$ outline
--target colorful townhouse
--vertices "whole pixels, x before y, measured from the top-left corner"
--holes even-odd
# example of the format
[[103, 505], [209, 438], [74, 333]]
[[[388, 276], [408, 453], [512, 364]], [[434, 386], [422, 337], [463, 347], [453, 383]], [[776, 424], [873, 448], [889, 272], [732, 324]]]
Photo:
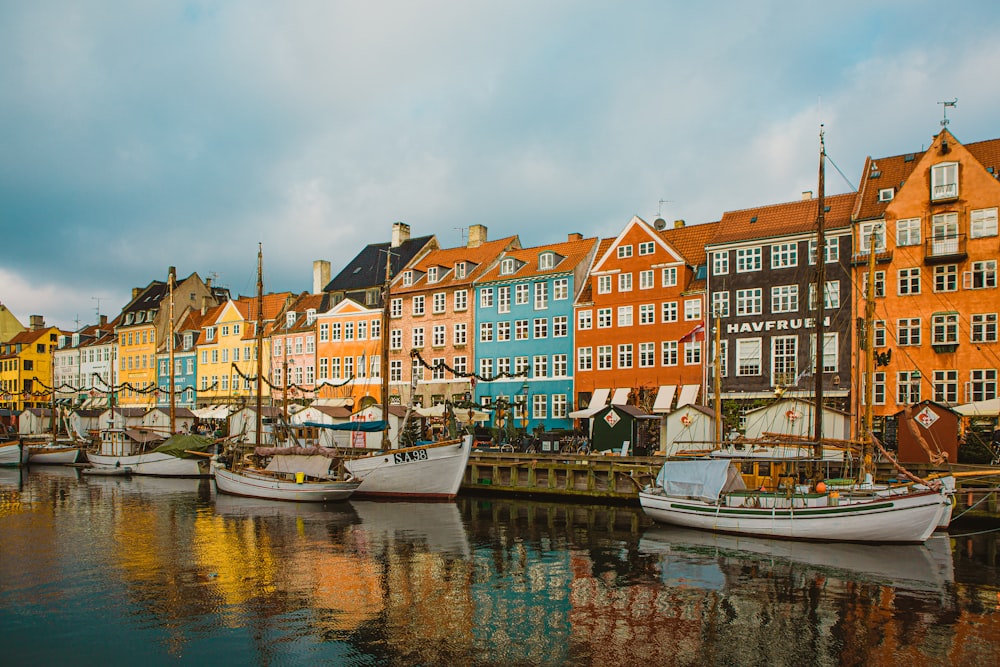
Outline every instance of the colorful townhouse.
[[[947, 128], [942, 128], [925, 151], [865, 160], [854, 217], [856, 282], [863, 289], [867, 284], [869, 254], [874, 246], [876, 265], [874, 276], [875, 323], [873, 336], [878, 362], [872, 386], [876, 433], [891, 441], [892, 429], [886, 434], [885, 421], [912, 405], [928, 399], [947, 406], [996, 398], [1000, 365], [997, 325], [998, 312], [997, 263], [1000, 252], [997, 215], [1000, 202], [1000, 138], [962, 145]], [[859, 350], [858, 372], [863, 371], [863, 356]]]
[[[198, 377], [198, 406], [213, 404], [249, 405], [256, 395], [257, 355], [258, 297], [243, 297], [229, 299], [206, 313], [201, 324], [201, 333], [196, 344], [198, 356], [196, 370]], [[273, 371], [270, 365], [270, 342], [265, 335], [277, 316], [294, 296], [289, 291], [263, 295], [263, 349], [262, 396], [272, 396]]]
[[107, 408], [111, 403], [113, 392], [111, 388], [114, 382], [117, 357], [117, 337], [115, 333], [118, 320], [108, 321], [106, 316], [101, 315], [98, 325], [93, 328], [93, 337], [80, 343], [80, 369], [81, 385], [87, 395], [80, 407], [87, 409]]
[[400, 395], [402, 404], [407, 405], [412, 392], [414, 404], [426, 407], [450, 402], [461, 402], [472, 398], [475, 351], [475, 338], [472, 332], [475, 321], [475, 305], [472, 301], [474, 284], [496, 264], [503, 253], [520, 248], [519, 239], [515, 236], [493, 241], [487, 241], [487, 227], [473, 224], [468, 231], [468, 243], [463, 247], [433, 250], [413, 261], [392, 280], [390, 299], [389, 353], [390, 393]]
[[270, 341], [270, 362], [272, 389], [272, 398], [286, 404], [291, 401], [299, 402], [315, 398], [316, 374], [316, 340], [317, 336], [316, 325], [317, 313], [322, 307], [325, 295], [305, 293], [291, 299], [264, 333]]
[[504, 411], [513, 422], [504, 425], [524, 429], [569, 429], [573, 425], [568, 416], [573, 398], [574, 347], [573, 332], [574, 302], [586, 283], [586, 277], [598, 245], [597, 238], [584, 239], [580, 234], [569, 234], [566, 242], [506, 251], [498, 263], [476, 280], [473, 303], [477, 304], [472, 335], [476, 336], [474, 368], [482, 378], [493, 378], [491, 382], [477, 382], [474, 388], [475, 402]]
[[15, 335], [26, 329], [7, 307], [2, 303], [0, 303], [0, 343], [8, 341]]
[[44, 407], [51, 403], [53, 383], [53, 354], [58, 345], [59, 337], [65, 334], [56, 327], [46, 326], [41, 316], [35, 315], [30, 318], [29, 328], [19, 333], [0, 345], [0, 409], [11, 411], [22, 411], [29, 408]]
[[86, 326], [75, 332], [61, 336], [58, 346], [53, 355], [54, 375], [53, 382], [56, 389], [56, 403], [78, 406], [89, 398], [89, 390], [93, 388], [94, 378], [87, 374], [88, 356], [93, 357], [94, 353], [91, 343], [109, 330], [110, 326], [107, 321], [107, 316], [101, 316], [98, 324]]
[[169, 368], [171, 353], [169, 347], [157, 355], [158, 372], [157, 381], [159, 389], [158, 406], [165, 407], [170, 405], [170, 373], [173, 373], [174, 406], [191, 409], [197, 407], [197, 371], [198, 361], [197, 346], [202, 330], [202, 323], [209, 311], [206, 303], [201, 309], [188, 308], [182, 314], [173, 334], [173, 369]]
[[[317, 348], [318, 396], [323, 405], [361, 408], [373, 403], [382, 404], [381, 388], [382, 373], [386, 372], [386, 364], [382, 357], [382, 323], [387, 260], [390, 276], [398, 276], [404, 268], [439, 247], [435, 236], [411, 237], [410, 226], [396, 221], [392, 227], [390, 241], [367, 245], [331, 280], [314, 279], [314, 291], [321, 289], [327, 297], [317, 317]], [[403, 390], [399, 373], [389, 400], [393, 404], [402, 404], [409, 394]]]
[[[776, 396], [813, 398], [816, 387], [817, 280], [819, 276], [817, 259], [819, 199], [805, 191], [802, 200], [726, 212], [713, 239], [706, 247], [709, 269], [708, 285], [709, 331], [719, 326], [720, 380], [722, 401], [735, 401], [740, 412], [774, 401]], [[844, 410], [850, 408], [853, 333], [854, 297], [851, 263], [851, 215], [856, 198], [853, 193], [825, 197], [823, 271], [823, 388], [824, 404]], [[714, 381], [709, 380], [708, 391], [714, 397]], [[726, 424], [727, 430], [739, 424]], [[715, 380], [710, 368], [708, 378]]]
[[158, 403], [157, 354], [166, 350], [167, 334], [175, 329], [186, 308], [199, 308], [204, 300], [214, 304], [228, 297], [228, 292], [201, 280], [196, 272], [177, 283], [175, 267], [169, 267], [167, 280], [175, 283], [172, 292], [168, 282], [153, 281], [145, 288], [133, 288], [132, 299], [122, 310], [118, 327], [119, 365], [115, 382], [120, 387], [119, 400], [123, 406], [150, 407]]
[[664, 411], [699, 401], [703, 393], [705, 309], [705, 245], [715, 234], [718, 222], [688, 226], [677, 220], [672, 227], [659, 218], [653, 226], [635, 215], [614, 239], [602, 241], [588, 276], [587, 284], [575, 302], [575, 377], [576, 409], [569, 416], [575, 419], [591, 418], [610, 400], [614, 405], [631, 405], [650, 411]]

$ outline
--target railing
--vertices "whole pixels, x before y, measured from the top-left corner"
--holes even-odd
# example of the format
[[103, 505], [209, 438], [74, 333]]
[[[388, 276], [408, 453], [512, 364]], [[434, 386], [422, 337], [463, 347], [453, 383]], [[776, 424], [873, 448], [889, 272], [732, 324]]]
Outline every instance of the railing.
[[952, 199], [957, 197], [958, 193], [958, 187], [957, 183], [948, 183], [939, 185], [933, 186], [932, 191], [932, 200]]
[[934, 237], [925, 242], [925, 259], [942, 258], [953, 258], [966, 255], [966, 243], [967, 239], [965, 234], [950, 234], [950, 235]]

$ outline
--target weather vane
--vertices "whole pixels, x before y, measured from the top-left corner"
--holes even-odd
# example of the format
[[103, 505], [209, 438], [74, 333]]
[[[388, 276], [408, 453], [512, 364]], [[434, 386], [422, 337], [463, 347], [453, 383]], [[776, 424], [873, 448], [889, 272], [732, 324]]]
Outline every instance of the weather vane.
[[943, 105], [943, 118], [940, 124], [942, 127], [946, 127], [950, 122], [947, 116], [947, 107], [957, 108], [957, 97], [951, 101], [942, 101], [937, 103]]

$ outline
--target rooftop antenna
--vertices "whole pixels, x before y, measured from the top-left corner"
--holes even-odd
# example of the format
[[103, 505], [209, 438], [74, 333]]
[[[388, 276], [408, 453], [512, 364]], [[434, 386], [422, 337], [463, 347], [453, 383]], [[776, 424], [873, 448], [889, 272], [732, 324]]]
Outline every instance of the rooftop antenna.
[[947, 108], [951, 107], [956, 109], [957, 105], [957, 97], [951, 101], [941, 101], [937, 103], [943, 105], [943, 118], [940, 123], [942, 127], [946, 127], [950, 122], [947, 116]]
[[461, 245], [467, 245], [467, 233], [468, 227], [456, 227], [453, 229], [460, 230]]
[[658, 208], [657, 217], [662, 217], [662, 205], [665, 203], [673, 203], [673, 200], [660, 199], [658, 203]]
[[97, 303], [96, 311], [97, 319], [98, 323], [100, 320], [100, 305], [101, 297], [91, 297], [91, 299], [96, 301]]

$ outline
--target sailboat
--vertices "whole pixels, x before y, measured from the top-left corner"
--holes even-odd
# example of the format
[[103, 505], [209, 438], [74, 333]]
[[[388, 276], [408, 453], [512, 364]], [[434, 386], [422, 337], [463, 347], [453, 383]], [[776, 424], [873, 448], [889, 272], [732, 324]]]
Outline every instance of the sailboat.
[[[45, 440], [26, 442], [25, 446], [28, 451], [28, 464], [33, 465], [69, 465], [77, 463], [82, 447], [72, 439], [60, 441], [58, 436], [60, 428], [60, 409], [55, 402], [55, 391], [53, 390], [52, 396], [50, 436]], [[66, 431], [71, 431], [67, 426]]]
[[[413, 499], [446, 500], [454, 498], [458, 493], [472, 449], [473, 435], [403, 448], [393, 448], [389, 436], [388, 408], [389, 400], [389, 314], [391, 275], [391, 256], [387, 250], [383, 296], [381, 332], [381, 394], [383, 419], [375, 422], [352, 422], [345, 424], [326, 424], [307, 421], [306, 426], [335, 430], [382, 432], [382, 445], [380, 450], [360, 456], [351, 456], [343, 463], [350, 473], [362, 481], [356, 493], [358, 497], [392, 497]], [[405, 421], [399, 432], [405, 430]]]
[[[256, 446], [252, 456], [241, 451], [233, 452], [229, 466], [216, 458], [212, 458], [216, 490], [221, 493], [263, 499], [304, 502], [323, 502], [347, 500], [362, 483], [350, 475], [341, 475], [341, 461], [334, 451], [316, 447], [264, 447]], [[255, 443], [262, 443], [263, 330], [264, 326], [263, 302], [262, 252], [259, 246], [257, 272], [257, 313], [256, 330], [257, 346]], [[261, 465], [251, 464], [249, 459], [259, 462], [267, 461]]]
[[15, 466], [26, 465], [28, 453], [27, 449], [23, 448], [19, 440], [11, 440], [13, 441], [0, 442], [0, 466]]
[[[951, 504], [940, 483], [927, 483], [891, 493], [845, 494], [829, 489], [821, 482], [814, 486], [799, 484], [790, 476], [775, 490], [748, 489], [737, 466], [731, 460], [711, 458], [665, 462], [654, 483], [639, 492], [640, 504], [647, 515], [657, 522], [733, 534], [817, 541], [920, 543], [926, 541], [950, 510]], [[817, 283], [816, 406], [822, 406], [823, 292], [825, 281], [823, 261], [817, 261]], [[817, 249], [824, 249], [824, 170], [825, 150], [821, 131], [820, 150]], [[815, 424], [815, 459], [821, 459], [823, 437], [822, 420], [817, 417]], [[870, 451], [862, 450], [862, 479], [870, 478]], [[864, 434], [866, 446], [873, 441], [870, 429]]]

